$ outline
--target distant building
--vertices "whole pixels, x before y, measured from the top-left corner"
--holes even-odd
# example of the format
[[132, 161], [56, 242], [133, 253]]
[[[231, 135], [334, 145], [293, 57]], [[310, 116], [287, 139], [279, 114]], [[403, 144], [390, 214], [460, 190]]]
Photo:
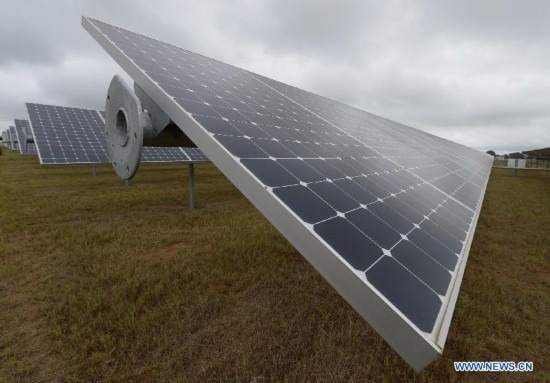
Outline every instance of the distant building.
[[526, 159], [510, 158], [507, 161], [507, 167], [512, 168], [526, 168]]
[[529, 156], [527, 157], [532, 157], [542, 159], [546, 159], [550, 158], [550, 146], [546, 148], [538, 149], [527, 151], [522, 152], [523, 154]]
[[546, 147], [548, 148], [544, 148], [527, 151], [521, 152], [525, 155], [526, 155], [530, 162], [535, 164], [535, 167], [539, 167], [539, 162], [546, 163], [546, 168], [550, 168], [550, 147]]

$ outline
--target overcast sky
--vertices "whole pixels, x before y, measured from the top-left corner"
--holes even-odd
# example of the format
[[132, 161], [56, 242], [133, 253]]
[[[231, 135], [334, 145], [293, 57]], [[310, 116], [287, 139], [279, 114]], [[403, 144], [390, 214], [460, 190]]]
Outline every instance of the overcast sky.
[[24, 101], [103, 109], [107, 87], [113, 75], [124, 72], [80, 25], [83, 14], [208, 56], [343, 102], [382, 116], [482, 150], [492, 149], [502, 153], [550, 146], [550, 1], [387, 1], [364, 1], [276, 0], [264, 1], [242, 0], [223, 1], [65, 0], [3, 0], [0, 17], [0, 131], [14, 118], [26, 118]]

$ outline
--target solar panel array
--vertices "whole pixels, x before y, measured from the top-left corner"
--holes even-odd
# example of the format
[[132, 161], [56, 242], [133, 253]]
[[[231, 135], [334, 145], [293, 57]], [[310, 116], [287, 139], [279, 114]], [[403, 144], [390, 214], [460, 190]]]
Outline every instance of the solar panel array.
[[328, 280], [416, 369], [422, 368], [443, 347], [490, 169], [491, 159], [483, 153], [334, 101], [120, 28], [84, 17], [83, 25], [92, 35], [175, 122]]
[[32, 132], [31, 132], [28, 120], [15, 119], [14, 122], [19, 144], [19, 150], [21, 154], [26, 155], [37, 155], [36, 148], [33, 142], [27, 142], [27, 137], [30, 136], [32, 137]]
[[19, 143], [17, 139], [17, 135], [16, 130], [14, 126], [10, 126], [9, 128], [10, 132], [10, 149], [15, 150], [19, 150]]
[[[47, 165], [70, 164], [87, 164], [110, 163], [106, 148], [105, 128], [104, 119], [100, 111], [87, 109], [68, 107], [26, 103], [32, 132], [38, 151], [41, 164]], [[188, 162], [209, 161], [202, 153], [196, 155], [196, 149], [164, 147], [144, 147], [142, 154], [141, 162]]]

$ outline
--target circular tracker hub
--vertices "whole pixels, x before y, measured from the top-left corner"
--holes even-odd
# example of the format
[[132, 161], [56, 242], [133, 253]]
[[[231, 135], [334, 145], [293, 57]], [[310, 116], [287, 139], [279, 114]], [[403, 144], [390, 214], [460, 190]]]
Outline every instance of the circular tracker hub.
[[144, 131], [150, 131], [151, 127], [151, 120], [149, 115], [143, 111], [140, 100], [121, 78], [120, 76], [115, 75], [112, 80], [109, 87], [106, 101], [105, 114], [105, 122], [108, 154], [114, 169], [119, 177], [127, 180], [132, 178], [137, 172], [140, 162], [143, 144]]

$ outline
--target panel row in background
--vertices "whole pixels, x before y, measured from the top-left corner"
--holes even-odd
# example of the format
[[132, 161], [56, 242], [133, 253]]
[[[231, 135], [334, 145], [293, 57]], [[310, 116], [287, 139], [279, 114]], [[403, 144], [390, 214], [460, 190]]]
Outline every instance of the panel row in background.
[[28, 120], [14, 119], [14, 126], [11, 126], [1, 134], [2, 138], [2, 142], [4, 146], [12, 150], [17, 150], [24, 155], [35, 155], [37, 154], [35, 145], [34, 145], [32, 133], [30, 129]]
[[12, 150], [19, 150], [18, 140], [15, 127], [13, 126], [9, 126], [9, 128], [5, 130], [2, 134], [3, 140], [3, 144], [7, 147]]
[[9, 148], [11, 148], [11, 139], [9, 131], [9, 128], [8, 128], [1, 133], [2, 143], [3, 146]]
[[[105, 132], [105, 121], [101, 111], [89, 109], [39, 104], [33, 103], [26, 103], [29, 120], [18, 119], [14, 120], [15, 125], [2, 133], [3, 143], [8, 148], [19, 151], [24, 155], [38, 155], [40, 163], [44, 165], [101, 164], [110, 162], [107, 150]], [[184, 163], [207, 162], [208, 158], [197, 148], [163, 147], [143, 147], [141, 162], [146, 163]]]

